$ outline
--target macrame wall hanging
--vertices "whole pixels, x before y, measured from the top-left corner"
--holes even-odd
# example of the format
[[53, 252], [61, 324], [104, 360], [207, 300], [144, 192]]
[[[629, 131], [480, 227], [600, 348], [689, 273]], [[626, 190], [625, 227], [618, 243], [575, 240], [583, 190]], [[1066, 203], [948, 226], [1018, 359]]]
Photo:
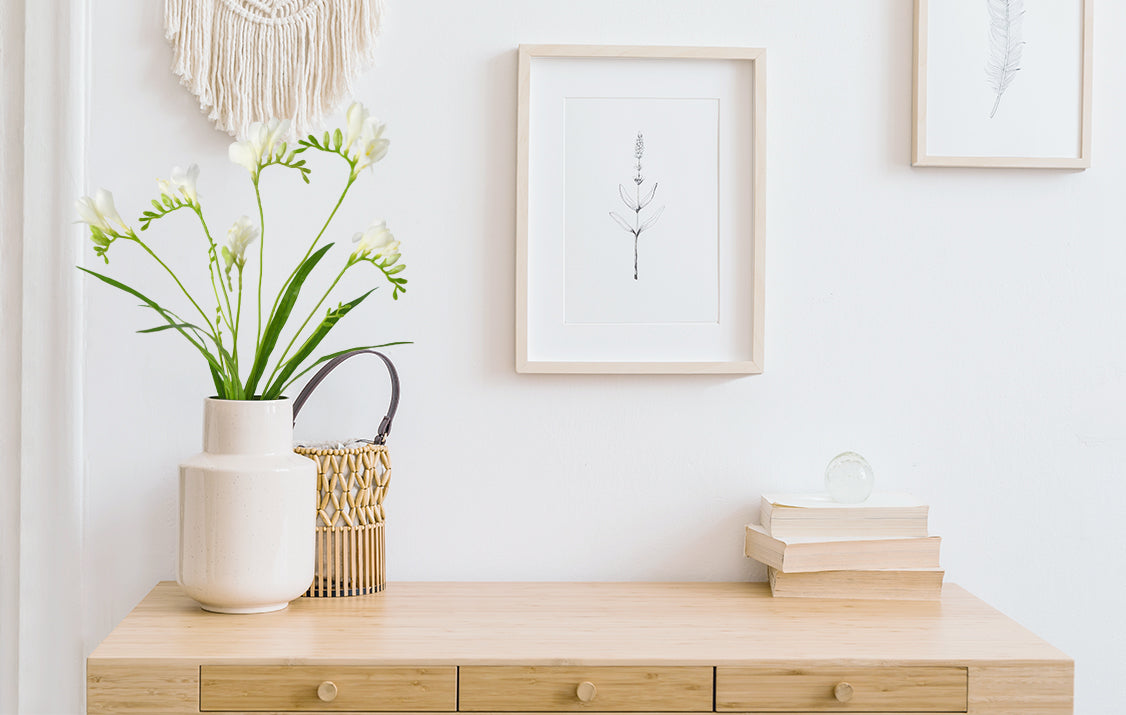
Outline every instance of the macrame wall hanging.
[[173, 70], [200, 102], [201, 107], [218, 128], [232, 135], [243, 135], [251, 123], [272, 118], [291, 119], [298, 136], [319, 128], [320, 121], [352, 94], [352, 81], [373, 62], [375, 39], [380, 30], [383, 9], [382, 0], [165, 0], [165, 34], [173, 49]]

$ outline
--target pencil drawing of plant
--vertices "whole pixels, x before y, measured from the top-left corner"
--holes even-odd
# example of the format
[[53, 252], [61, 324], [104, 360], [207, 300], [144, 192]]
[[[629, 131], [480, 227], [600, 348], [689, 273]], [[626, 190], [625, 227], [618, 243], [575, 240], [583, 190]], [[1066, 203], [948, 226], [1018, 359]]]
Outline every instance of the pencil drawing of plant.
[[645, 147], [643, 133], [639, 131], [636, 138], [634, 155], [636, 159], [635, 169], [637, 174], [632, 178], [635, 185], [635, 193], [631, 196], [623, 184], [619, 184], [619, 195], [624, 204], [634, 212], [634, 221], [632, 225], [617, 212], [609, 212], [611, 216], [619, 226], [634, 237], [634, 280], [638, 280], [638, 245], [640, 235], [655, 224], [665, 209], [663, 205], [643, 221], [640, 214], [653, 200], [658, 185], [655, 181], [653, 186], [643, 197], [641, 193], [641, 186], [645, 180], [642, 173], [642, 159]]
[[1024, 11], [1024, 0], [986, 0], [988, 6], [990, 25], [990, 51], [986, 66], [987, 82], [997, 96], [990, 115], [991, 119], [996, 114], [1002, 97], [1020, 69], [1021, 57], [1024, 43], [1022, 39], [1022, 26]]

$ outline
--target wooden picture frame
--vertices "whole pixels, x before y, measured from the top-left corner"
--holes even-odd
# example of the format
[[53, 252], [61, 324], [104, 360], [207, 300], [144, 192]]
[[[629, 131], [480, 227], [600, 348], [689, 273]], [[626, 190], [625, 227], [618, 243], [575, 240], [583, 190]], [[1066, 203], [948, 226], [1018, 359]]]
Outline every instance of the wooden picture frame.
[[[516, 369], [518, 373], [602, 373], [602, 374], [761, 374], [764, 336], [765, 122], [765, 49], [727, 47], [521, 45], [518, 51], [518, 134], [517, 134]], [[674, 285], [680, 291], [683, 285], [658, 279], [679, 266], [703, 277], [696, 292], [679, 302], [655, 287]], [[596, 201], [580, 201], [581, 190], [592, 183], [578, 180], [592, 162], [616, 162], [599, 169]], [[657, 189], [681, 201], [667, 212], [665, 204], [652, 211], [662, 220], [655, 228], [642, 218]], [[621, 199], [628, 221], [605, 212], [604, 198]], [[614, 124], [613, 159], [595, 150]], [[613, 281], [601, 281], [591, 277], [613, 265]], [[666, 160], [659, 177], [643, 177], [642, 161], [650, 172]], [[674, 155], [683, 155], [697, 175], [677, 164]], [[708, 151], [690, 152], [684, 145], [697, 142]], [[634, 124], [653, 124], [653, 131], [632, 131]], [[671, 128], [690, 127], [673, 142]], [[598, 250], [615, 252], [612, 260], [602, 261]], [[690, 182], [687, 177], [701, 175], [705, 182]], [[687, 193], [675, 194], [678, 180]], [[633, 122], [628, 136], [619, 129]]]
[[[1037, 12], [1072, 12], [1071, 22], [1052, 25], [1042, 18], [1038, 36], [1041, 55], [1035, 60], [1039, 69], [1062, 75], [1044, 84], [1048, 87], [1069, 87], [1064, 96], [1048, 91], [1039, 92], [1039, 112], [1032, 101], [1027, 103], [1024, 119], [1032, 117], [1055, 137], [1052, 142], [1039, 142], [1042, 147], [1056, 147], [1056, 151], [1011, 152], [957, 151], [958, 140], [950, 138], [964, 122], [943, 123], [944, 129], [936, 130], [930, 118], [938, 91], [929, 84], [928, 74], [932, 74], [932, 9], [937, 8], [948, 14], [956, 3], [948, 1], [915, 0], [912, 165], [929, 167], [1030, 168], [1085, 169], [1091, 164], [1091, 118], [1093, 31], [1093, 0], [1069, 0], [1075, 7], [1052, 4], [1035, 8]], [[989, 81], [1001, 83], [1000, 90], [995, 83], [990, 91], [998, 96], [992, 111], [996, 113], [1010, 85], [1028, 87], [1028, 78], [1020, 75], [1021, 64], [1030, 62], [1029, 43], [1022, 41], [1024, 17], [1022, 0], [998, 0], [996, 7], [1006, 12], [1004, 19], [1011, 18], [1015, 28], [1012, 46], [1020, 48], [1014, 63], [1007, 51], [999, 62], [992, 43], [997, 42], [1001, 48], [1008, 47], [1000, 35], [990, 34], [998, 27], [1007, 27], [983, 0], [973, 6], [982, 16], [980, 36], [982, 41], [981, 68], [979, 95]], [[1046, 107], [1059, 108], [1067, 130], [1061, 133], [1042, 117]], [[976, 137], [963, 145], [980, 149], [990, 140]], [[1055, 43], [1044, 25], [1049, 25], [1067, 41]], [[1004, 138], [1006, 146], [1016, 143], [1010, 131]], [[976, 125], [964, 121], [965, 126], [982, 126], [986, 123], [978, 116]], [[1021, 128], [1030, 135], [1037, 134], [1033, 128]], [[1030, 147], [1038, 143], [1030, 140], [1024, 143]], [[992, 79], [990, 67], [998, 67]], [[1067, 63], [1073, 63], [1077, 77]], [[1005, 40], [1010, 31], [1002, 29]], [[1073, 37], [1076, 46], [1067, 45]], [[1062, 57], [1068, 62], [1054, 61]], [[972, 101], [982, 102], [976, 95]], [[1015, 10], [1008, 14], [1010, 4]]]

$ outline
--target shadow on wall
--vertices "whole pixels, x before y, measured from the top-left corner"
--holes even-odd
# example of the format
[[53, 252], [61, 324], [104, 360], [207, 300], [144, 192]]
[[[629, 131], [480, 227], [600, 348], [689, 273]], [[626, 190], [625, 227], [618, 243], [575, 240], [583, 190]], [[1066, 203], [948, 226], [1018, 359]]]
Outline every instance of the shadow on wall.
[[486, 302], [480, 315], [479, 334], [493, 336], [494, 339], [480, 341], [485, 372], [492, 377], [506, 378], [515, 372], [515, 245], [516, 239], [515, 202], [516, 190], [517, 50], [513, 48], [490, 58], [481, 69], [482, 95], [490, 115], [487, 122], [488, 134], [481, 146], [488, 148], [483, 164], [487, 175], [496, 178], [493, 182], [479, 184], [480, 199], [487, 208], [482, 214], [484, 222], [479, 234], [487, 237], [488, 244], [476, 254], [480, 265], [474, 266], [493, 288], [486, 293]]

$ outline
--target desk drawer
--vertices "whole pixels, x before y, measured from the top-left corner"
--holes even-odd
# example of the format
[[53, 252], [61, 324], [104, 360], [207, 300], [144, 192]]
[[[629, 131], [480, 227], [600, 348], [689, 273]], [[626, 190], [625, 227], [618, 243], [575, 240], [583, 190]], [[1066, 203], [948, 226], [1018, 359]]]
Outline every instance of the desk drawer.
[[457, 699], [457, 669], [453, 667], [424, 668], [348, 666], [273, 666], [205, 665], [200, 668], [200, 710], [204, 712], [217, 711], [319, 711], [381, 712], [386, 711], [455, 711]]
[[460, 668], [459, 701], [461, 711], [526, 712], [576, 711], [612, 712], [617, 711], [711, 711], [713, 704], [713, 669], [708, 667], [527, 667], [474, 666]]
[[967, 712], [967, 672], [966, 668], [946, 667], [799, 668], [793, 669], [720, 667], [716, 671], [716, 712]]

